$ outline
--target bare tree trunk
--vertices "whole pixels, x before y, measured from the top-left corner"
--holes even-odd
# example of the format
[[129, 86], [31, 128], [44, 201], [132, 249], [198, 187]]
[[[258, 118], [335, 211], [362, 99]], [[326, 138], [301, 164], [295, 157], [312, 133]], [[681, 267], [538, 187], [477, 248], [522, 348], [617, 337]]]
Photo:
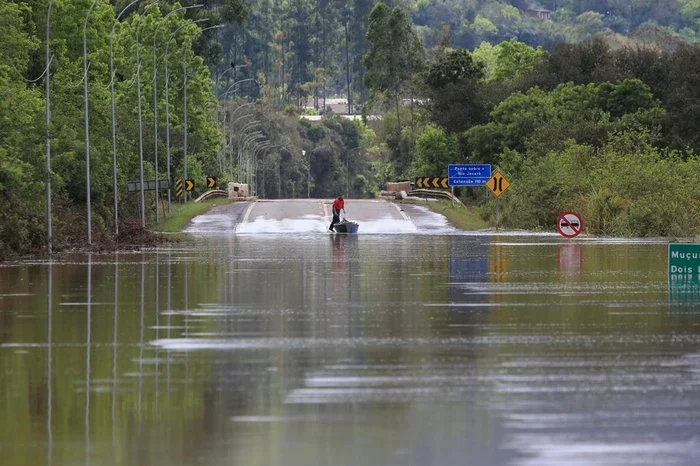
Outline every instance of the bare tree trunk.
[[402, 126], [401, 128], [400, 110], [399, 95], [398, 91], [395, 95], [395, 102], [397, 117], [397, 125], [399, 140], [400, 140]]

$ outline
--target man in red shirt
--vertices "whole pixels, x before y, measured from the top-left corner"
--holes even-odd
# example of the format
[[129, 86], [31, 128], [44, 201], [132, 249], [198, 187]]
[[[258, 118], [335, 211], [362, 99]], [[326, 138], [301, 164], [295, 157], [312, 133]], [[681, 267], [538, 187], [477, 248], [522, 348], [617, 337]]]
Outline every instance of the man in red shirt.
[[334, 230], [334, 225], [340, 222], [340, 211], [345, 212], [344, 207], [344, 201], [342, 193], [334, 201], [332, 205], [333, 218], [329, 227], [329, 230], [332, 231]]

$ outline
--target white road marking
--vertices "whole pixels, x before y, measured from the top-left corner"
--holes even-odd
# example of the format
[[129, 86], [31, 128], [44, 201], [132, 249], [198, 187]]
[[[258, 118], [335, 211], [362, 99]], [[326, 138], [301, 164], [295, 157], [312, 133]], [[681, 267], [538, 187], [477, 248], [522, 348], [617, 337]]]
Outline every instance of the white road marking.
[[246, 210], [242, 223], [247, 223], [251, 212], [255, 204], [255, 202], [251, 202], [251, 203]]
[[391, 203], [397, 210], [402, 217], [407, 221], [412, 222], [409, 216], [395, 203]]

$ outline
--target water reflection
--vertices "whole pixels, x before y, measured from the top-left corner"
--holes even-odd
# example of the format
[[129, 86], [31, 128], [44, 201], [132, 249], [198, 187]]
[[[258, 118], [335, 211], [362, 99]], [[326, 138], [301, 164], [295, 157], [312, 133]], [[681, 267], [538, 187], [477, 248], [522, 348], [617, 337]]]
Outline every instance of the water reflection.
[[138, 356], [138, 370], [137, 374], [138, 378], [138, 402], [137, 407], [138, 421], [139, 435], [141, 435], [142, 427], [142, 408], [143, 386], [143, 369], [144, 335], [145, 301], [145, 258], [142, 258], [140, 270], [140, 313], [139, 338], [138, 347], [139, 351]]
[[52, 329], [53, 309], [53, 265], [50, 261], [47, 265], [47, 306], [46, 310], [47, 316], [47, 362], [46, 367], [47, 373], [46, 377], [47, 393], [47, 417], [46, 421], [47, 435], [47, 457], [46, 464], [50, 466], [53, 464], [52, 458], [53, 454], [53, 430], [52, 426], [53, 404], [53, 376], [52, 367], [53, 357], [52, 353], [53, 345]]
[[700, 431], [700, 314], [700, 300], [691, 293], [680, 313], [665, 274], [664, 245], [646, 244], [567, 243], [541, 238], [432, 236], [406, 237], [331, 235], [318, 238], [250, 237], [202, 241], [189, 248], [111, 255], [72, 255], [60, 262], [0, 266], [0, 431], [0, 453], [7, 464], [97, 464], [104, 465], [251, 464], [272, 465], [437, 464], [693, 464], [700, 451], [695, 439]]
[[119, 255], [115, 253], [114, 260], [114, 265], [113, 272], [114, 276], [113, 297], [113, 303], [112, 354], [112, 364], [111, 405], [112, 442], [115, 443], [117, 438], [115, 424], [116, 426], [117, 388], [118, 358], [117, 358], [119, 318]]
[[583, 259], [583, 246], [580, 244], [560, 244], [557, 249], [557, 261], [559, 265], [559, 270], [564, 274], [569, 274], [573, 275], [577, 274], [581, 271]]
[[86, 337], [85, 352], [86, 356], [85, 369], [85, 464], [89, 466], [90, 462], [90, 401], [91, 387], [90, 383], [91, 379], [91, 354], [92, 344], [91, 335], [92, 305], [92, 255], [88, 255], [87, 274], [87, 289], [86, 296], [87, 300], [86, 321]]

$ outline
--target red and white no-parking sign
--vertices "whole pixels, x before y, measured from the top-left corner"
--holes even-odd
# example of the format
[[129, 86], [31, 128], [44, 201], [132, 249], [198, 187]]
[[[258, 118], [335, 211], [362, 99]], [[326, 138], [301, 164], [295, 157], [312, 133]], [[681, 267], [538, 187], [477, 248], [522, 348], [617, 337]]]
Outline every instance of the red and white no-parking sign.
[[572, 238], [578, 235], [581, 231], [583, 227], [583, 222], [580, 216], [575, 212], [563, 212], [557, 219], [557, 229], [561, 235], [568, 238]]

